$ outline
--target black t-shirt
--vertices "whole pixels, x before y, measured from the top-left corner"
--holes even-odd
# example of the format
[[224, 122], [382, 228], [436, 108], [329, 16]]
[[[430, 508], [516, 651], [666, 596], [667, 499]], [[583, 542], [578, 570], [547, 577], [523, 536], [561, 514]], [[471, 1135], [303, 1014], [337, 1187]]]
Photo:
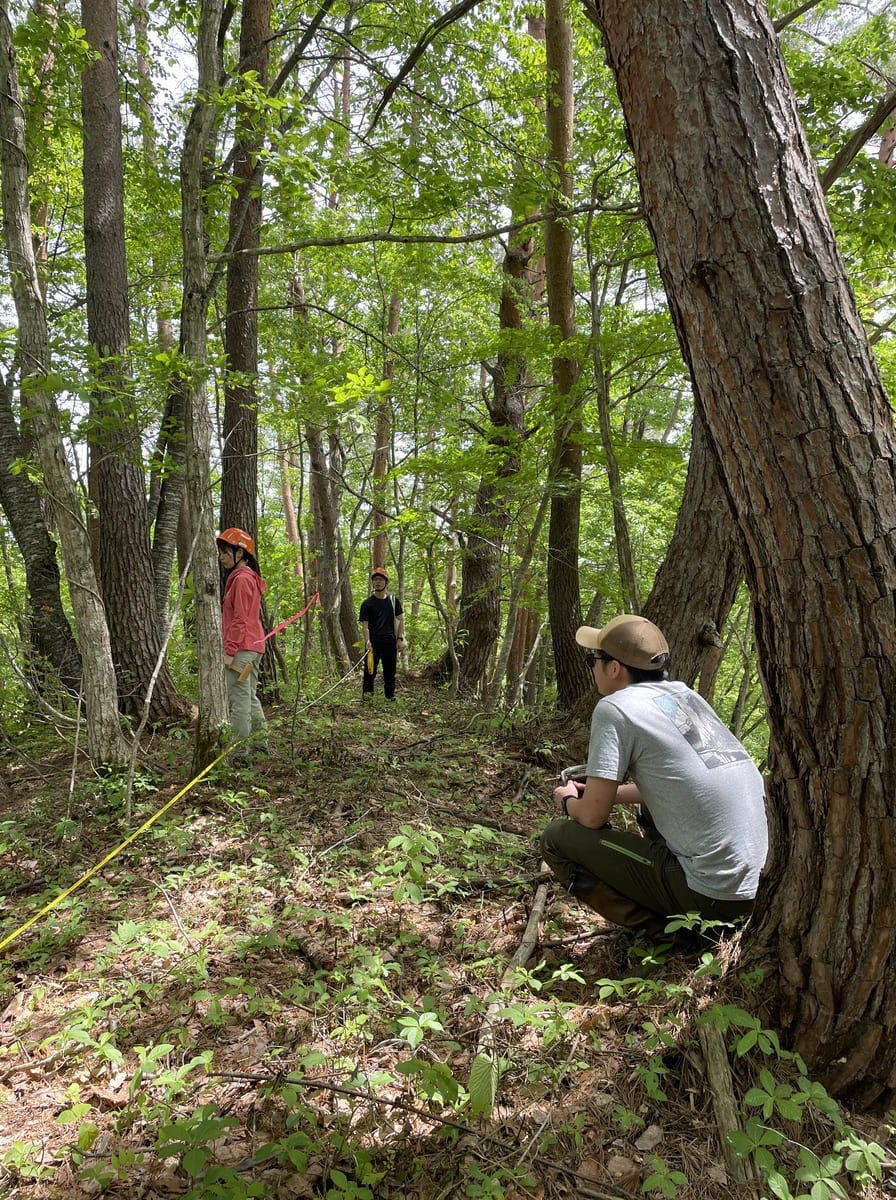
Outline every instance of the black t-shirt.
[[395, 630], [395, 618], [403, 613], [402, 603], [399, 599], [389, 596], [381, 599], [372, 594], [363, 601], [360, 610], [360, 623], [367, 623], [371, 641], [396, 641]]

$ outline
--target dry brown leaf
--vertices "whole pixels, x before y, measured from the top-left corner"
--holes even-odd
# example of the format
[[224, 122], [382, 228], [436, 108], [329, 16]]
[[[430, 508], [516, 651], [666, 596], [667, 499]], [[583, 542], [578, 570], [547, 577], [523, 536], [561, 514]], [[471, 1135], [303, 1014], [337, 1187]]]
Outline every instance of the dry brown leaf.
[[641, 1172], [633, 1161], [621, 1155], [614, 1155], [607, 1161], [607, 1171], [616, 1186], [625, 1191], [635, 1194], [640, 1193], [642, 1180]]
[[162, 1174], [153, 1180], [155, 1190], [164, 1195], [182, 1195], [184, 1190], [184, 1180], [172, 1171], [167, 1171]]
[[251, 1158], [252, 1147], [250, 1139], [245, 1136], [237, 1136], [231, 1139], [226, 1136], [209, 1141], [209, 1148], [215, 1161], [223, 1165], [231, 1165]]
[[579, 1028], [581, 1032], [588, 1032], [592, 1030], [608, 1031], [611, 1027], [611, 1019], [609, 1011], [603, 1008], [590, 1010], [586, 1018], [580, 1023]]
[[577, 1173], [589, 1179], [597, 1181], [605, 1178], [605, 1170], [600, 1160], [593, 1156], [589, 1156], [582, 1160], [576, 1168]]
[[621, 1155], [613, 1155], [608, 1159], [607, 1166], [607, 1172], [614, 1180], [618, 1180], [628, 1175], [637, 1174], [637, 1166], [632, 1160]]
[[29, 993], [25, 991], [21, 991], [15, 995], [0, 1016], [0, 1023], [10, 1022], [14, 1022], [27, 1011], [29, 1004], [30, 997]]
[[634, 1144], [637, 1149], [642, 1151], [649, 1152], [653, 1150], [663, 1142], [664, 1138], [662, 1127], [651, 1123], [637, 1139]]

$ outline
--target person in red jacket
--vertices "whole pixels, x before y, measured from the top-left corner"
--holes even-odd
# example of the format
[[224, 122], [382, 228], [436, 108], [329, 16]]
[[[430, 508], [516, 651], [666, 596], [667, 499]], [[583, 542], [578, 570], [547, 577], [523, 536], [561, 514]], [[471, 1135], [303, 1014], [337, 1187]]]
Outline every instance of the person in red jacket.
[[[222, 625], [226, 686], [230, 721], [236, 741], [242, 741], [253, 733], [266, 728], [266, 717], [257, 696], [258, 664], [264, 651], [265, 634], [260, 618], [260, 603], [267, 586], [260, 575], [255, 555], [255, 544], [250, 535], [239, 528], [230, 528], [223, 531], [216, 539], [220, 564], [226, 573], [222, 615]], [[248, 746], [240, 756], [248, 758]], [[245, 678], [241, 678], [246, 667], [250, 668]]]

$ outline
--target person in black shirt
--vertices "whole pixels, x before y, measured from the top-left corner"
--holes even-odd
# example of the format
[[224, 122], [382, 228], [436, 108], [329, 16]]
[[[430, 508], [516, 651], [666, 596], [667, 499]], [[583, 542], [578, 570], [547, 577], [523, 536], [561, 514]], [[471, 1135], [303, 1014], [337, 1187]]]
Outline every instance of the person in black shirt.
[[365, 642], [366, 651], [373, 653], [373, 667], [369, 670], [369, 653], [365, 654], [362, 693], [362, 697], [372, 696], [374, 689], [374, 681], [380, 662], [383, 669], [384, 694], [387, 700], [394, 700], [396, 664], [399, 645], [404, 646], [403, 608], [400, 600], [388, 594], [388, 574], [384, 568], [376, 567], [371, 574], [373, 594], [363, 601], [359, 615]]

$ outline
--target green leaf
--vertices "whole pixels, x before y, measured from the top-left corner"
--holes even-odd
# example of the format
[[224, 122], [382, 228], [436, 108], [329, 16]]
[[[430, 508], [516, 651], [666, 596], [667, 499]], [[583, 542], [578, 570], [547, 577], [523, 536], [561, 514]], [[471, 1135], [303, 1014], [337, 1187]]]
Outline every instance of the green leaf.
[[740, 1038], [736, 1044], [736, 1052], [740, 1057], [749, 1051], [756, 1043], [760, 1032], [756, 1029], [751, 1029]]
[[770, 1071], [765, 1068], [760, 1071], [760, 1082], [763, 1089], [770, 1094], [775, 1094], [776, 1086], [775, 1080]]
[[743, 1132], [739, 1130], [733, 1130], [726, 1133], [727, 1140], [732, 1147], [739, 1158], [745, 1158], [751, 1151], [754, 1145], [753, 1141]]
[[496, 1095], [499, 1072], [497, 1063], [491, 1054], [479, 1054], [472, 1063], [469, 1080], [470, 1107], [473, 1113], [480, 1116], [488, 1116], [492, 1112]]
[[182, 1162], [183, 1167], [191, 1176], [196, 1177], [203, 1169], [210, 1158], [211, 1154], [207, 1147], [193, 1147], [186, 1152], [183, 1157]]
[[78, 1130], [77, 1143], [79, 1149], [85, 1152], [89, 1151], [93, 1146], [99, 1134], [99, 1128], [93, 1121], [87, 1121], [82, 1123]]
[[786, 1119], [799, 1122], [802, 1117], [802, 1109], [799, 1103], [787, 1098], [777, 1098], [776, 1105], [781, 1115]]
[[770, 1170], [766, 1181], [769, 1188], [779, 1200], [793, 1200], [793, 1196], [790, 1190], [786, 1180], [782, 1174], [775, 1170]]
[[74, 1105], [69, 1109], [62, 1111], [56, 1118], [56, 1122], [60, 1124], [72, 1124], [76, 1123], [90, 1111], [90, 1104], [81, 1102]]

